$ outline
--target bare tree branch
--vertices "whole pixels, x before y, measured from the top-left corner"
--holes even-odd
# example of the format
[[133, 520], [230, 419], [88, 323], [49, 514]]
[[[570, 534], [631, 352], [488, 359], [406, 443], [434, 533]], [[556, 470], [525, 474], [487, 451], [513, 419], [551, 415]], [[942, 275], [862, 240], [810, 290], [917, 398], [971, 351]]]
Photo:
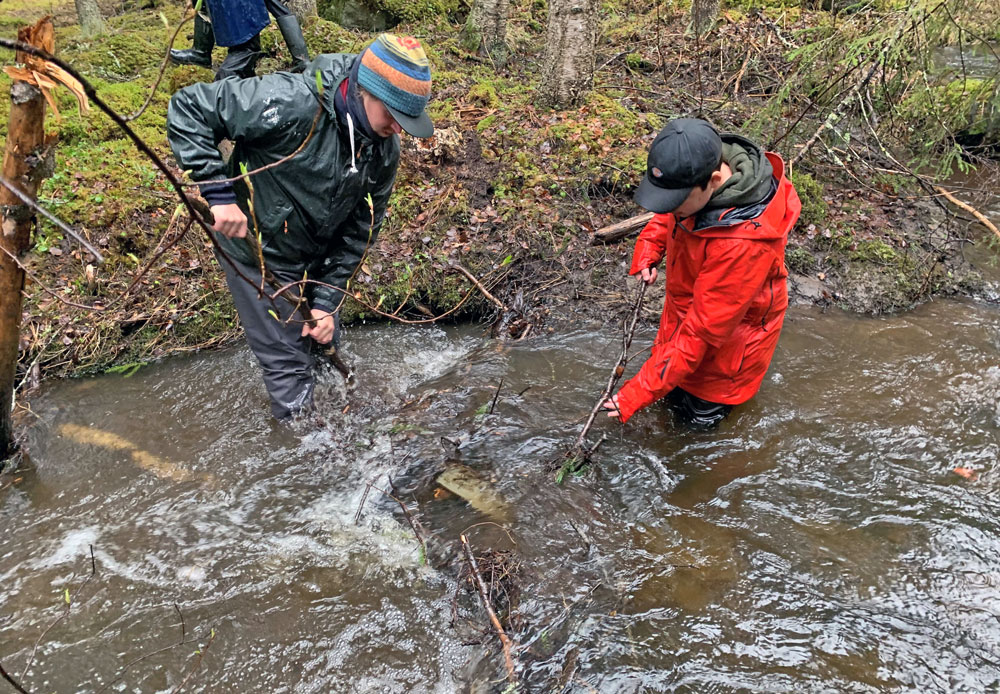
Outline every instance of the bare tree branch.
[[101, 253], [77, 232], [21, 191], [19, 188], [2, 176], [0, 176], [0, 184], [9, 190], [25, 204], [41, 214], [55, 224], [63, 231], [72, 237], [90, 253], [94, 256], [99, 264], [103, 264], [104, 259]]
[[154, 83], [144, 104], [134, 113], [123, 119], [128, 122], [138, 119], [145, 111], [153, 100], [157, 89], [165, 73], [166, 68], [169, 63], [170, 51], [180, 32], [186, 23], [192, 20], [196, 14], [190, 7], [175, 30], [168, 43], [164, 57], [157, 78]]

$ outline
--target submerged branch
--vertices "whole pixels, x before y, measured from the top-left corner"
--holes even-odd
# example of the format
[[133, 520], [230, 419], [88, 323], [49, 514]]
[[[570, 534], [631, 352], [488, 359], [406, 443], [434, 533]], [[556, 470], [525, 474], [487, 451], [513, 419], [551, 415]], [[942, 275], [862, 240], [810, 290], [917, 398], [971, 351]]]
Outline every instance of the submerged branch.
[[34, 645], [28, 660], [23, 669], [21, 675], [21, 679], [23, 679], [33, 663], [40, 643], [51, 630], [68, 616], [71, 610], [73, 602], [73, 597], [81, 594], [96, 574], [96, 561], [94, 554], [93, 545], [90, 546], [91, 569], [91, 573], [77, 591], [71, 597], [68, 587], [65, 591], [65, 607], [59, 617], [54, 620], [39, 636]]
[[27, 690], [22, 687], [3, 667], [0, 663], [0, 676], [6, 681], [13, 686], [15, 690], [21, 694], [30, 694]]
[[513, 643], [505, 631], [490, 603], [485, 583], [478, 569], [477, 563], [467, 538], [463, 533], [460, 538], [467, 561], [482, 604], [490, 620], [500, 639], [503, 650], [508, 681], [512, 684], [518, 683], [512, 655]]

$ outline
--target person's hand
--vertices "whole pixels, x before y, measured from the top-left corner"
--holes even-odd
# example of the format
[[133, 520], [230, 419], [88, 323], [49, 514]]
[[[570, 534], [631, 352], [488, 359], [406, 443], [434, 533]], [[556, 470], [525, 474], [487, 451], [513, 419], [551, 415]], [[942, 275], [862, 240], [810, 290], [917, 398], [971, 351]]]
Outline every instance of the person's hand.
[[640, 279], [648, 285], [652, 285], [655, 281], [657, 277], [657, 267], [648, 267], [640, 270]]
[[301, 335], [310, 337], [319, 344], [326, 344], [330, 343], [333, 337], [335, 329], [335, 318], [334, 313], [330, 313], [319, 309], [311, 309], [311, 315], [316, 327], [310, 327], [308, 323], [304, 323]]
[[211, 209], [215, 222], [213, 226], [214, 230], [219, 232], [228, 238], [245, 238], [247, 231], [247, 219], [245, 215], [238, 205], [234, 203], [232, 204], [218, 205], [213, 205]]
[[607, 416], [622, 421], [621, 414], [618, 403], [618, 396], [616, 394], [602, 404], [602, 406], [606, 411]]

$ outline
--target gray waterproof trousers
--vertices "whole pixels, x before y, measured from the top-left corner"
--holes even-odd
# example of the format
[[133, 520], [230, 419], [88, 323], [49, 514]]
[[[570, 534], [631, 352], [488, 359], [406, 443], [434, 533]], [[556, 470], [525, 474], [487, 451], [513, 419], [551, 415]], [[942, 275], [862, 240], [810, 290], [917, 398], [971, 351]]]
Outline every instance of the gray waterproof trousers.
[[[238, 276], [228, 261], [219, 258], [222, 267], [250, 347], [262, 367], [264, 381], [270, 398], [272, 415], [278, 419], [286, 419], [311, 406], [314, 387], [315, 354], [324, 347], [301, 335], [303, 324], [300, 315], [296, 313], [294, 304], [282, 298], [277, 299], [275, 307], [266, 297], [258, 297], [261, 278], [259, 269], [234, 261], [242, 274], [254, 281], [254, 287]], [[298, 281], [301, 277], [275, 271], [275, 276], [282, 285]], [[339, 341], [339, 315], [336, 315], [334, 344]], [[265, 293], [274, 291], [265, 285]], [[271, 315], [270, 310], [278, 314], [278, 319]]]

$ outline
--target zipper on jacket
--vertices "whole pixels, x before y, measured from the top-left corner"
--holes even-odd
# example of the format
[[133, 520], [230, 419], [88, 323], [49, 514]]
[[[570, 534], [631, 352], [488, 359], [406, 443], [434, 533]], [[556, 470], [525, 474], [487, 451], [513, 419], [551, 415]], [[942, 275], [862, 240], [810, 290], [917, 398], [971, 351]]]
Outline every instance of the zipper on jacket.
[[681, 325], [681, 321], [679, 319], [674, 329], [667, 341], [668, 343], [673, 340], [673, 339], [676, 335]]
[[666, 371], [670, 363], [671, 357], [668, 357], [663, 366], [660, 373], [659, 377], [661, 381], [664, 379]]
[[766, 332], [766, 322], [767, 316], [770, 310], [773, 305], [774, 294], [773, 287], [773, 277], [769, 281], [769, 285], [770, 297], [769, 304], [761, 320], [761, 326], [762, 330]]

